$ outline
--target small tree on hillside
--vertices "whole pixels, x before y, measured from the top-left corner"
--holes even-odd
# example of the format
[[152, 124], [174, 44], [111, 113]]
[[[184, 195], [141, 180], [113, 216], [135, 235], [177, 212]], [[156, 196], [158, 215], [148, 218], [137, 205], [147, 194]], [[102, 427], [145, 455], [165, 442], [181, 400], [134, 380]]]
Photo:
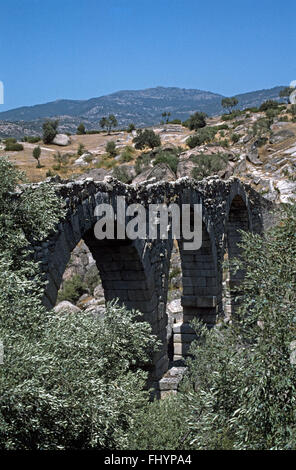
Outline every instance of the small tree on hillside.
[[102, 128], [102, 129], [106, 128], [109, 135], [111, 131], [111, 130], [117, 126], [118, 124], [117, 120], [114, 114], [111, 114], [107, 117], [103, 117], [100, 121], [100, 125]]
[[238, 103], [238, 99], [234, 97], [226, 97], [221, 100], [221, 104], [223, 108], [228, 109], [229, 113], [230, 114], [232, 110]]
[[132, 123], [130, 123], [127, 129], [127, 132], [130, 133], [134, 130], [135, 130], [135, 125]]
[[148, 147], [152, 148], [152, 149], [161, 145], [161, 140], [159, 136], [155, 134], [156, 133], [152, 130], [144, 129], [146, 130], [139, 129], [137, 132], [137, 136], [133, 139], [133, 143], [135, 143], [135, 148], [138, 149], [142, 149], [146, 147]]
[[77, 128], [77, 135], [82, 135], [86, 133], [85, 125], [82, 123], [81, 122]]
[[37, 163], [37, 168], [41, 168], [40, 159], [41, 154], [41, 150], [40, 146], [38, 146], [33, 149], [33, 158], [36, 159]]
[[188, 120], [184, 122], [184, 125], [187, 127], [191, 130], [196, 130], [200, 128], [202, 128], [206, 126], [206, 119], [207, 115], [205, 113], [201, 112], [196, 112], [190, 116]]
[[169, 112], [164, 112], [163, 111], [162, 116], [166, 122], [167, 124], [169, 121], [169, 117], [170, 119], [171, 113]]
[[52, 120], [48, 120], [44, 122], [43, 127], [43, 140], [44, 144], [51, 144], [57, 134], [58, 125], [59, 121], [58, 120], [50, 121]]
[[110, 156], [115, 157], [117, 154], [118, 153], [116, 149], [116, 145], [114, 141], [109, 141], [106, 145], [105, 150], [106, 148], [106, 152], [110, 154]]

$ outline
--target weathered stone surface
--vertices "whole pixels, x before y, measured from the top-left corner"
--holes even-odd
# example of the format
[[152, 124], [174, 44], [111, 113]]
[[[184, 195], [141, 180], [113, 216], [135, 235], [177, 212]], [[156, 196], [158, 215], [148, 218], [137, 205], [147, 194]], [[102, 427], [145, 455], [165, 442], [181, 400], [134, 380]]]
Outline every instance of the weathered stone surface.
[[62, 301], [54, 307], [55, 314], [56, 313], [66, 312], [69, 313], [77, 313], [81, 312], [81, 309], [74, 305], [70, 302], [66, 301]]
[[[170, 260], [174, 245], [171, 239], [165, 240], [150, 240], [148, 231], [146, 239], [140, 240], [96, 240], [93, 229], [97, 219], [94, 213], [96, 205], [103, 202], [111, 204], [116, 214], [116, 195], [125, 196], [127, 204], [139, 203], [147, 207], [151, 203], [203, 204], [202, 247], [198, 250], [184, 250], [184, 240], [179, 240], [180, 256], [183, 273], [183, 319], [185, 323], [195, 318], [200, 318], [210, 326], [214, 325], [217, 313], [223, 314], [222, 295], [222, 264], [226, 247], [230, 258], [239, 254], [240, 229], [262, 233], [265, 223], [270, 223], [268, 212], [272, 205], [249, 186], [234, 178], [224, 181], [215, 176], [200, 181], [184, 178], [170, 182], [150, 182], [136, 186], [123, 184], [111, 177], [106, 177], [103, 182], [94, 181], [90, 178], [73, 181], [54, 180], [57, 194], [66, 202], [67, 215], [58, 225], [56, 231], [45, 241], [34, 245], [34, 249], [42, 270], [49, 282], [46, 288], [44, 303], [47, 307], [54, 306], [58, 290], [71, 253], [77, 244], [83, 239], [99, 271], [106, 301], [117, 298], [129, 308], [139, 310], [161, 342], [161, 348], [154, 358], [152, 375], [154, 380], [159, 380], [168, 367], [168, 340], [166, 307]], [[80, 302], [84, 310], [101, 313], [104, 306], [100, 289], [99, 300], [95, 297]], [[178, 358], [187, 352], [188, 342], [175, 344], [174, 358]]]
[[70, 144], [71, 140], [70, 137], [65, 134], [57, 134], [54, 139], [52, 143], [56, 145], [62, 146], [66, 146]]
[[133, 184], [136, 184], [141, 183], [145, 181], [154, 180], [154, 182], [163, 181], [172, 181], [176, 180], [176, 177], [172, 170], [164, 163], [159, 163], [152, 168], [144, 171], [137, 176], [133, 179]]

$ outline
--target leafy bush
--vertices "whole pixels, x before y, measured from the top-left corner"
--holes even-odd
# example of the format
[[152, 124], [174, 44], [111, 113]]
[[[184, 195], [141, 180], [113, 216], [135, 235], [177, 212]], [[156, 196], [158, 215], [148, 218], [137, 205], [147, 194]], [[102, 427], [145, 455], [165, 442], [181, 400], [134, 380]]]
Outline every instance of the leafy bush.
[[55, 162], [56, 160], [57, 166], [61, 167], [62, 165], [66, 165], [69, 161], [70, 157], [70, 154], [68, 153], [62, 153], [59, 151], [53, 155]]
[[24, 148], [22, 144], [18, 143], [8, 142], [5, 146], [5, 151], [22, 151]]
[[132, 179], [126, 168], [123, 166], [119, 167], [115, 167], [113, 171], [113, 177], [126, 184], [130, 183]]
[[37, 168], [41, 168], [40, 159], [41, 154], [41, 150], [40, 146], [36, 146], [38, 147], [34, 147], [32, 155], [35, 160], [36, 158], [37, 164]]
[[154, 166], [160, 163], [164, 163], [168, 165], [175, 174], [177, 171], [178, 161], [179, 161], [177, 156], [174, 153], [170, 152], [163, 151], [158, 153], [153, 163]]
[[135, 130], [135, 125], [132, 123], [131, 123], [128, 125], [127, 132], [130, 133], [134, 130]]
[[26, 142], [34, 144], [32, 143], [38, 143], [41, 139], [41, 137], [39, 136], [24, 136], [23, 141]]
[[183, 126], [187, 127], [191, 130], [196, 130], [200, 128], [202, 128], [206, 126], [206, 119], [207, 115], [205, 113], [201, 112], [197, 112], [193, 114], [184, 122], [183, 121]]
[[174, 120], [170, 120], [169, 123], [170, 124], [177, 124], [181, 125], [182, 123], [183, 122], [179, 119], [172, 119]]
[[143, 153], [137, 157], [135, 164], [135, 170], [137, 175], [149, 168], [150, 164], [152, 158], [150, 152], [146, 153]]
[[268, 100], [264, 102], [263, 102], [259, 108], [260, 111], [267, 111], [268, 109], [272, 109], [279, 108], [277, 107], [281, 104], [279, 102], [272, 100]]
[[234, 144], [238, 142], [241, 136], [239, 134], [235, 133], [234, 132], [231, 136], [231, 140], [233, 144], [234, 142]]
[[84, 155], [83, 154], [85, 151], [85, 145], [81, 143], [80, 142], [78, 148], [77, 153], [78, 156]]
[[86, 131], [84, 123], [80, 123], [78, 127], [77, 126], [77, 130], [76, 134], [78, 135], [82, 135], [86, 133]]
[[180, 450], [184, 448], [183, 443], [186, 438], [187, 432], [187, 425], [184, 418], [186, 410], [183, 397], [179, 395], [168, 397], [162, 400], [150, 403], [140, 411], [135, 420], [133, 428], [130, 431], [128, 438], [128, 449], [133, 450]]
[[7, 137], [4, 141], [4, 144], [7, 145], [17, 143], [17, 142], [16, 138], [10, 137], [8, 139]]
[[286, 206], [281, 221], [263, 237], [249, 233], [243, 235], [243, 257], [235, 262], [232, 269], [236, 267], [245, 270], [245, 279], [240, 289], [241, 300], [239, 309], [231, 324], [221, 323], [210, 331], [196, 323], [195, 327], [201, 340], [192, 346], [193, 360], [189, 362], [190, 372], [189, 384], [196, 389], [187, 395], [191, 411], [186, 418], [191, 431], [190, 441], [195, 449], [244, 449], [296, 449], [295, 403], [296, 395], [296, 346], [295, 342], [296, 294], [295, 262], [296, 244], [296, 206]]
[[191, 136], [186, 140], [186, 144], [191, 148], [201, 145], [205, 143], [209, 143], [213, 141], [216, 133], [216, 129], [212, 127], [208, 127], [201, 129], [195, 134]]
[[144, 132], [141, 128], [137, 130], [137, 135], [133, 140], [136, 149], [143, 149], [146, 147], [152, 148], [152, 149], [161, 145], [161, 140], [159, 136], [155, 134], [154, 130], [145, 129]]
[[272, 122], [272, 120], [270, 119], [264, 118], [260, 118], [253, 124], [252, 128], [252, 132], [254, 136], [264, 136], [264, 135], [269, 133]]
[[245, 111], [238, 110], [236, 110], [228, 114], [223, 114], [221, 117], [222, 120], [224, 121], [228, 121], [234, 119], [239, 116], [245, 113], [243, 112]]
[[47, 312], [41, 304], [43, 284], [38, 274], [39, 268], [28, 254], [28, 240], [42, 240], [49, 235], [65, 212], [52, 186], [43, 182], [35, 189], [28, 187], [16, 197], [11, 194], [18, 180], [23, 178], [23, 174], [15, 170], [7, 159], [0, 158], [0, 241], [1, 245], [0, 260], [0, 337], [4, 345], [4, 362], [1, 366], [0, 385], [0, 448], [8, 450], [43, 449], [115, 449], [126, 447], [128, 434], [136, 416], [147, 401], [147, 392], [142, 391], [147, 375], [142, 369], [149, 363], [152, 351], [156, 348], [157, 342], [151, 334], [151, 328], [147, 323], [139, 321], [139, 313], [129, 311], [114, 302], [107, 307], [105, 317], [99, 320], [84, 312], [75, 314]]
[[107, 142], [105, 149], [107, 153], [109, 153], [110, 156], [115, 157], [118, 153], [117, 148], [116, 150], [116, 145], [114, 141], [111, 141]]
[[51, 144], [57, 134], [59, 120], [48, 120], [43, 123], [43, 140], [44, 144]]
[[60, 302], [66, 300], [74, 304], [76, 303], [83, 294], [87, 292], [87, 288], [86, 284], [82, 280], [81, 276], [77, 275], [73, 275], [69, 280], [64, 281], [63, 286], [63, 288], [59, 290], [58, 297], [58, 301]]
[[210, 155], [204, 154], [199, 155], [191, 156], [191, 160], [197, 165], [193, 169], [191, 175], [195, 179], [200, 180], [206, 177], [216, 173], [226, 167], [228, 160], [228, 156], [224, 154], [214, 154]]
[[133, 156], [135, 152], [134, 148], [131, 146], [126, 146], [123, 150], [120, 157], [121, 162], [125, 163], [126, 162], [130, 162], [133, 158]]

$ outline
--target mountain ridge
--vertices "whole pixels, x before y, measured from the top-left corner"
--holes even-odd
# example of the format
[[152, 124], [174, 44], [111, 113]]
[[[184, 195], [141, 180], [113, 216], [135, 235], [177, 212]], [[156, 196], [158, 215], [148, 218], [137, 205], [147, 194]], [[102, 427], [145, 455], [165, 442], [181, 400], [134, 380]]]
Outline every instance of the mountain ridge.
[[[0, 112], [0, 136], [4, 136], [5, 124], [17, 125], [20, 133], [22, 127], [31, 128], [34, 133], [41, 130], [43, 121], [49, 118], [59, 119], [60, 125], [65, 132], [74, 132], [79, 122], [83, 121], [88, 129], [98, 129], [100, 118], [112, 113], [116, 115], [120, 127], [125, 127], [132, 122], [138, 127], [152, 126], [160, 122], [162, 112], [171, 112], [170, 118], [185, 120], [192, 113], [196, 111], [202, 111], [211, 116], [218, 115], [224, 112], [220, 102], [224, 96], [218, 93], [197, 89], [190, 89], [175, 87], [159, 87], [136, 90], [120, 90], [107, 95], [82, 100], [60, 99], [37, 105], [20, 107]], [[277, 86], [270, 89], [264, 89], [235, 95], [239, 100], [238, 108], [257, 106], [267, 99], [279, 99], [278, 95], [283, 86]]]

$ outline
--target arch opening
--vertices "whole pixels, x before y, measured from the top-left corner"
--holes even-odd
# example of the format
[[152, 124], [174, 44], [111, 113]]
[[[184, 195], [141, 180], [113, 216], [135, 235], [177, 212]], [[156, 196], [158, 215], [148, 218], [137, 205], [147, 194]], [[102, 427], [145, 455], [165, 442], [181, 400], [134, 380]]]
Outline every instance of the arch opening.
[[231, 267], [231, 261], [235, 258], [239, 259], [242, 253], [242, 248], [240, 244], [242, 240], [242, 236], [241, 231], [247, 231], [251, 229], [250, 220], [247, 206], [241, 195], [236, 195], [232, 201], [229, 211], [225, 234], [224, 253], [224, 260], [226, 263], [223, 269], [223, 302], [224, 316], [228, 321], [240, 305], [239, 297], [241, 293], [240, 286], [244, 278], [245, 274], [244, 270], [239, 270], [235, 272]]

